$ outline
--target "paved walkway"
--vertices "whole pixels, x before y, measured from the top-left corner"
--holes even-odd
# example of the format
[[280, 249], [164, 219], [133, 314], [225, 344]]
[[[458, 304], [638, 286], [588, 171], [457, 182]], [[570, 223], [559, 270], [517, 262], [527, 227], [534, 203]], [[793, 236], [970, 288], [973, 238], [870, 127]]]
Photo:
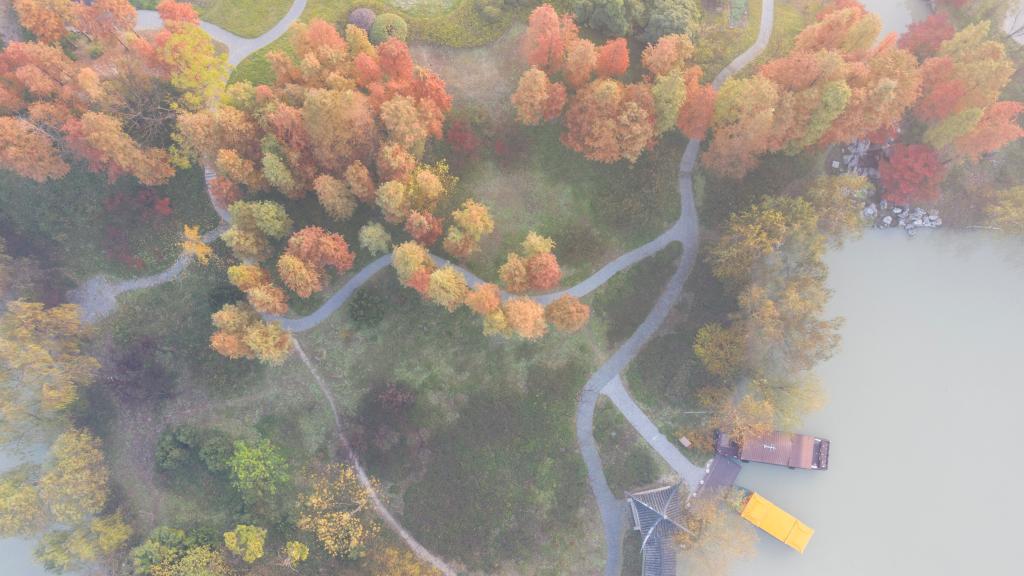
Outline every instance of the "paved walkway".
[[[681, 202], [681, 216], [674, 225], [655, 239], [611, 261], [587, 279], [568, 289], [534, 297], [541, 303], [547, 303], [566, 293], [579, 297], [591, 293], [616, 274], [651, 256], [673, 242], [682, 243], [683, 253], [678, 266], [644, 321], [616, 352], [591, 376], [581, 393], [577, 409], [577, 439], [604, 526], [607, 553], [605, 576], [616, 576], [621, 572], [622, 538], [625, 521], [625, 505], [610, 491], [593, 434], [593, 418], [598, 394], [605, 393], [653, 448], [661, 454], [693, 490], [699, 485], [705, 471], [691, 463], [659, 432], [625, 390], [619, 375], [660, 328], [679, 298], [699, 253], [699, 226], [693, 194], [692, 176], [700, 151], [701, 141], [689, 141], [680, 162], [678, 186]], [[86, 321], [94, 321], [116, 308], [116, 295], [128, 291], [151, 287], [175, 279], [187, 266], [191, 258], [183, 254], [170, 268], [153, 276], [117, 283], [97, 276], [69, 294], [71, 301], [81, 304]], [[302, 332], [318, 325], [344, 304], [353, 293], [389, 264], [391, 258], [388, 254], [375, 260], [352, 277], [317, 310], [307, 316], [295, 318], [267, 317], [293, 332]], [[229, 62], [235, 64], [281, 36], [303, 11], [307, 0], [296, 0], [283, 20], [268, 32], [255, 39], [242, 38], [204, 22], [201, 27], [229, 48]], [[774, 21], [774, 0], [765, 0], [762, 5], [761, 24], [756, 42], [718, 74], [713, 82], [715, 88], [757, 58], [767, 46]], [[454, 573], [449, 566], [418, 543], [393, 517], [371, 489], [374, 505], [381, 517], [417, 554], [447, 575]], [[296, 349], [327, 399], [335, 421], [339, 438], [348, 451], [364, 485], [369, 487], [369, 481], [341, 432], [341, 421], [331, 392], [296, 341]], [[155, 12], [139, 11], [139, 29], [159, 27], [159, 17]], [[221, 225], [203, 236], [210, 241], [217, 238], [227, 227], [229, 213], [213, 204], [222, 220]], [[473, 286], [483, 281], [457, 265]], [[434, 255], [435, 263], [443, 266], [450, 262]], [[207, 171], [207, 182], [214, 175]]]
[[705, 469], [694, 464], [677, 448], [675, 443], [666, 438], [635, 402], [624, 387], [621, 377], [617, 375], [613, 380], [602, 389], [601, 393], [609, 398], [634, 428], [644, 439], [670, 466], [684, 481], [691, 493], [695, 492], [704, 476]]
[[[216, 25], [205, 22], [200, 23], [201, 28], [205, 31], [215, 40], [227, 46], [228, 50], [228, 61], [233, 67], [250, 55], [268, 45], [283, 35], [299, 17], [306, 7], [307, 0], [296, 0], [282, 19], [269, 30], [258, 37], [252, 38], [245, 38], [225, 30]], [[136, 30], [143, 30], [158, 29], [162, 27], [162, 22], [158, 13], [151, 10], [138, 10]]]

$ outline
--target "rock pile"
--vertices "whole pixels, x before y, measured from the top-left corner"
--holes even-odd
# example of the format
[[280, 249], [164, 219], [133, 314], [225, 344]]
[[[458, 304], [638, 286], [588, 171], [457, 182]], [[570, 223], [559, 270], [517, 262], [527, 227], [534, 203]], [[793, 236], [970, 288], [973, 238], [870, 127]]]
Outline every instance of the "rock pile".
[[942, 220], [937, 210], [926, 210], [920, 207], [898, 206], [891, 205], [886, 200], [882, 200], [878, 203], [871, 202], [864, 208], [863, 213], [865, 220], [873, 224], [877, 228], [890, 228], [899, 227], [904, 229], [909, 235], [913, 236], [918, 228], [939, 228], [942, 224]]

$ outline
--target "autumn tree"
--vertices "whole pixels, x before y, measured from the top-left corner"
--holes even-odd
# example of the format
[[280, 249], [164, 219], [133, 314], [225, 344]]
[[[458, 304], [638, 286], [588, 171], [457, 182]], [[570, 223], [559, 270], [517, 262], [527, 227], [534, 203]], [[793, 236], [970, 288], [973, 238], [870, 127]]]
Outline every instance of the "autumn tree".
[[689, 571], [710, 576], [725, 576], [731, 573], [734, 563], [753, 557], [756, 553], [757, 534], [754, 528], [737, 514], [737, 510], [729, 505], [727, 494], [719, 490], [701, 492], [700, 496], [691, 500], [684, 516], [684, 530], [677, 532], [677, 540], [683, 551], [683, 561]]
[[69, 0], [16, 0], [12, 5], [17, 12], [20, 24], [42, 42], [47, 43], [55, 43], [62, 39], [67, 33], [67, 28], [73, 20], [73, 3]]
[[239, 258], [261, 260], [266, 259], [271, 253], [270, 240], [282, 238], [289, 233], [292, 227], [292, 221], [280, 204], [270, 201], [237, 201], [229, 206], [232, 227], [221, 237]]
[[506, 262], [499, 267], [499, 278], [506, 289], [514, 293], [524, 293], [530, 290], [530, 284], [526, 263], [528, 262], [517, 253], [508, 253]]
[[654, 98], [649, 87], [642, 84], [625, 85], [615, 80], [604, 78], [584, 86], [570, 102], [565, 114], [565, 131], [561, 138], [565, 145], [592, 160], [609, 163], [624, 159], [635, 162], [643, 151], [652, 146], [655, 135], [655, 121]]
[[818, 212], [818, 227], [834, 246], [841, 246], [845, 238], [860, 236], [864, 223], [862, 212], [866, 199], [873, 193], [874, 186], [867, 177], [854, 174], [841, 174], [833, 176], [822, 176], [809, 185], [803, 196]]
[[77, 305], [68, 304], [47, 308], [41, 304], [16, 300], [7, 303], [6, 312], [0, 319], [0, 439], [7, 441], [28, 435], [27, 431], [37, 428], [25, 426], [26, 420], [41, 423], [52, 422], [79, 397], [80, 390], [91, 383], [100, 365], [93, 357], [82, 352], [82, 347], [90, 332], [82, 323]]
[[533, 67], [524, 73], [520, 78], [517, 89], [513, 94], [511, 100], [517, 112], [517, 120], [524, 125], [537, 125], [545, 121], [552, 121], [560, 115], [564, 107], [566, 99], [566, 90], [563, 84], [556, 82], [551, 82], [548, 76], [543, 70]]
[[625, 38], [616, 38], [608, 41], [599, 48], [597, 55], [596, 72], [599, 76], [606, 77], [621, 77], [628, 71], [629, 65], [629, 53], [627, 43]]
[[334, 464], [314, 475], [310, 489], [301, 497], [299, 517], [297, 524], [299, 529], [312, 534], [331, 557], [358, 558], [364, 556], [369, 545], [380, 532], [380, 527], [367, 512], [371, 504], [371, 492], [360, 483], [356, 470], [348, 466]]
[[388, 251], [391, 245], [391, 237], [389, 232], [380, 224], [375, 222], [367, 224], [360, 228], [359, 235], [359, 242], [360, 246], [370, 252], [370, 254], [375, 256]]
[[42, 529], [46, 521], [44, 508], [38, 490], [32, 483], [25, 470], [15, 470], [0, 476], [0, 537], [6, 538], [30, 536]]
[[450, 265], [434, 271], [430, 274], [427, 297], [452, 312], [465, 302], [469, 289], [464, 275]]
[[50, 450], [53, 462], [39, 479], [39, 494], [54, 519], [60, 523], [75, 524], [91, 515], [99, 513], [106, 503], [108, 474], [99, 440], [85, 430], [70, 429], [58, 436]]
[[291, 348], [291, 336], [277, 324], [263, 321], [255, 310], [246, 303], [226, 304], [212, 316], [213, 323], [217, 330], [211, 335], [210, 344], [213, 349], [224, 356], [233, 359], [257, 359], [268, 364], [278, 364], [284, 360]]
[[931, 15], [925, 20], [912, 23], [904, 34], [899, 38], [899, 46], [915, 54], [919, 59], [923, 60], [936, 54], [942, 43], [956, 35], [956, 30], [950, 19], [948, 11], [940, 11]]
[[547, 333], [547, 326], [544, 313], [544, 307], [531, 299], [519, 297], [511, 299], [505, 303], [502, 309], [509, 328], [520, 337], [527, 340], [539, 339]]
[[440, 572], [436, 569], [423, 563], [412, 553], [406, 550], [401, 550], [391, 546], [385, 547], [376, 546], [371, 550], [370, 561], [373, 576], [440, 576]]
[[403, 284], [408, 285], [417, 272], [424, 271], [428, 274], [433, 270], [434, 264], [427, 249], [416, 242], [406, 242], [395, 246], [393, 253], [392, 264], [395, 269], [399, 279]]
[[446, 251], [453, 256], [460, 259], [465, 259], [473, 253], [479, 250], [479, 243], [482, 238], [494, 231], [494, 221], [487, 206], [473, 200], [466, 200], [459, 209], [452, 213], [453, 224], [449, 227], [443, 245]]
[[590, 307], [571, 295], [565, 294], [547, 305], [544, 310], [545, 318], [556, 329], [562, 332], [575, 332], [581, 329], [588, 321], [590, 314]]
[[712, 323], [702, 326], [697, 332], [693, 347], [694, 353], [701, 362], [707, 372], [724, 379], [731, 378], [741, 371], [745, 362], [745, 347], [747, 336], [739, 327], [725, 327], [717, 323]]
[[501, 303], [501, 294], [498, 286], [490, 283], [483, 283], [478, 285], [467, 294], [465, 298], [465, 304], [476, 313], [482, 316], [485, 316], [499, 310]]
[[775, 208], [764, 205], [755, 205], [743, 212], [730, 215], [728, 225], [722, 236], [711, 249], [708, 258], [716, 277], [734, 285], [740, 285], [749, 280], [755, 266], [761, 260], [780, 248], [786, 238], [787, 226], [785, 215]]
[[895, 203], [902, 205], [933, 202], [939, 198], [939, 186], [945, 177], [946, 171], [938, 154], [934, 149], [924, 145], [906, 145], [898, 144], [891, 149], [888, 157], [880, 161], [879, 172], [885, 197]]
[[63, 178], [68, 172], [70, 167], [59, 154], [53, 139], [48, 133], [25, 119], [14, 117], [0, 117], [0, 167], [37, 182]]
[[768, 151], [775, 119], [773, 115], [779, 100], [779, 92], [776, 85], [762, 75], [741, 79], [731, 78], [724, 83], [718, 93], [712, 125], [714, 136], [707, 151], [702, 156], [703, 165], [718, 174], [734, 178], [740, 178], [757, 165], [759, 156]]
[[528, 64], [546, 72], [559, 72], [564, 65], [565, 53], [568, 42], [577, 38], [578, 30], [571, 16], [565, 15], [560, 17], [550, 4], [542, 4], [533, 10], [528, 19], [528, 26], [521, 41], [521, 49], [524, 59]]
[[1020, 186], [996, 193], [994, 200], [986, 207], [986, 214], [989, 224], [1011, 234], [1024, 234], [1024, 187]]
[[303, 298], [322, 290], [327, 268], [333, 268], [337, 273], [342, 273], [350, 269], [354, 262], [354, 255], [349, 251], [348, 244], [341, 235], [327, 232], [319, 227], [307, 227], [296, 232], [289, 238], [286, 251], [278, 260], [278, 271], [284, 284]]

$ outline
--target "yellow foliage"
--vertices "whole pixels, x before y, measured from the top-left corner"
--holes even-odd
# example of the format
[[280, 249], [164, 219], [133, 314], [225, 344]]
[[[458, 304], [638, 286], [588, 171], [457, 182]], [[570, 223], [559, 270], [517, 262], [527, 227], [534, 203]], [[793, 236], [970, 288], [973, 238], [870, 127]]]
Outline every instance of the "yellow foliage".
[[75, 524], [92, 514], [98, 513], [106, 503], [107, 495], [108, 471], [104, 462], [99, 440], [86, 431], [72, 429], [58, 436], [50, 451], [55, 461], [39, 481], [41, 497], [56, 520], [68, 524]]
[[311, 489], [301, 500], [301, 511], [297, 526], [301, 530], [313, 533], [328, 554], [335, 557], [356, 558], [363, 556], [369, 543], [380, 532], [380, 527], [372, 518], [362, 512], [370, 505], [370, 493], [361, 485], [355, 468], [339, 465], [331, 465], [323, 472], [317, 475]]
[[183, 239], [181, 246], [184, 252], [191, 255], [199, 262], [203, 265], [208, 264], [213, 249], [203, 241], [197, 226], [183, 225]]

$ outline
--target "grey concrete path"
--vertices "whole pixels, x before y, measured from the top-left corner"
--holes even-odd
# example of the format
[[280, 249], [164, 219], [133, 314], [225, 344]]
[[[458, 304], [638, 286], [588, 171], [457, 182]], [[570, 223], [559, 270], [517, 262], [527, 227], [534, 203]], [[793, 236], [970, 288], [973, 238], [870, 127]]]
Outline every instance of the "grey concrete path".
[[[215, 25], [205, 22], [200, 23], [201, 28], [205, 31], [215, 40], [227, 46], [228, 50], [228, 61], [233, 67], [250, 55], [266, 46], [283, 35], [300, 16], [306, 7], [307, 0], [295, 0], [283, 18], [268, 31], [255, 38], [247, 38], [239, 36]], [[162, 28], [162, 22], [158, 12], [150, 10], [138, 10], [136, 30], [145, 30]]]
[[[589, 379], [580, 397], [577, 412], [577, 440], [587, 468], [590, 484], [597, 500], [604, 525], [607, 554], [605, 576], [616, 576], [621, 573], [624, 505], [610, 492], [593, 435], [592, 421], [597, 397], [613, 380], [619, 381], [619, 376], [661, 326], [681, 294], [685, 282], [693, 268], [699, 248], [699, 226], [693, 194], [692, 176], [700, 151], [700, 141], [689, 141], [680, 164], [678, 185], [681, 198], [681, 217], [671, 231], [683, 245], [683, 253], [677, 269], [663, 289], [661, 294], [643, 322], [624, 344]], [[719, 86], [729, 77], [754, 60], [767, 46], [774, 23], [774, 0], [764, 0], [758, 37], [754, 44], [731, 63], [715, 78], [714, 85]], [[621, 392], [613, 390], [613, 402], [617, 399], [632, 406], [625, 414], [632, 425], [638, 426], [629, 416], [643, 413], [620, 385]], [[692, 475], [687, 481], [690, 490], [696, 489], [704, 473], [694, 474], [692, 463], [677, 461], [684, 479]], [[651, 441], [658, 441], [653, 435]], [[657, 450], [659, 445], [651, 444]]]
[[[699, 485], [704, 471], [688, 461], [662, 436], [622, 387], [619, 375], [660, 328], [679, 298], [699, 252], [699, 226], [693, 194], [692, 174], [698, 159], [701, 141], [689, 141], [680, 162], [678, 186], [681, 202], [681, 216], [674, 225], [655, 239], [611, 261], [587, 279], [568, 289], [535, 297], [540, 303], [547, 303], [565, 293], [584, 297], [616, 274], [649, 257], [673, 242], [682, 243], [683, 253], [678, 266], [644, 321], [617, 351], [591, 376], [581, 393], [577, 409], [577, 439], [604, 526], [607, 553], [605, 576], [616, 576], [621, 572], [623, 531], [625, 524], [625, 506], [610, 490], [593, 435], [593, 417], [598, 395], [605, 392], [643, 437], [668, 461], [693, 490]], [[88, 319], [108, 313], [116, 306], [116, 295], [126, 291], [150, 287], [172, 280], [186, 267], [190, 258], [183, 255], [172, 267], [155, 276], [113, 284], [95, 277], [73, 293], [79, 295]], [[301, 332], [315, 327], [343, 305], [354, 292], [390, 263], [389, 255], [380, 257], [351, 277], [315, 313], [299, 318], [267, 317], [293, 332]], [[303, 10], [306, 0], [297, 0], [283, 21], [259, 38], [245, 39], [204, 22], [203, 28], [230, 48], [230, 63], [235, 64], [282, 35]], [[716, 87], [757, 58], [767, 46], [774, 21], [774, 0], [765, 0], [762, 5], [762, 15], [757, 41], [718, 74], [713, 83]], [[388, 525], [421, 557], [446, 574], [454, 574], [446, 564], [420, 545], [390, 514], [371, 490], [375, 508]], [[341, 421], [331, 393], [296, 341], [297, 352], [313, 374], [328, 401], [336, 422], [340, 439], [347, 449], [347, 441], [341, 433]], [[159, 16], [140, 11], [139, 28], [159, 26]], [[218, 238], [230, 219], [227, 212], [214, 205], [222, 219], [222, 225], [207, 234]], [[472, 286], [483, 281], [459, 266]], [[352, 456], [362, 481], [369, 485], [365, 472]], [[437, 265], [448, 265], [448, 260], [433, 255]], [[207, 180], [213, 176], [208, 170]]]
[[704, 476], [705, 469], [694, 464], [678, 449], [675, 443], [666, 438], [635, 402], [624, 387], [621, 377], [617, 375], [602, 389], [601, 393], [608, 397], [634, 428], [644, 439], [669, 465], [684, 481], [691, 493], [695, 492]]

